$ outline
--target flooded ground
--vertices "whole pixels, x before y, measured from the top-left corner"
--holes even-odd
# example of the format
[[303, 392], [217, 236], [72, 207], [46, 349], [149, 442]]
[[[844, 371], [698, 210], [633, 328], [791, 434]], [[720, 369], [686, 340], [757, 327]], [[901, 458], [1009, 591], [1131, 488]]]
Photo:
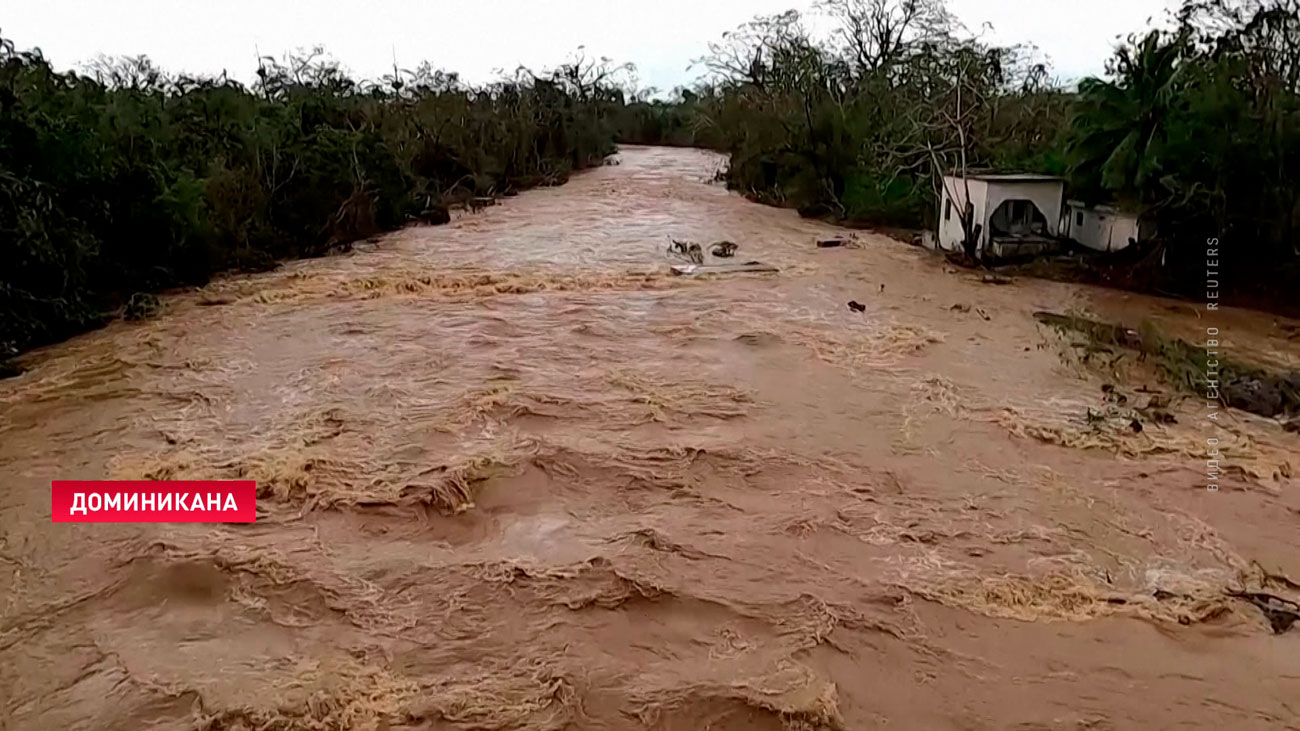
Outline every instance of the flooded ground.
[[[440, 227], [406, 229], [342, 257], [292, 263], [273, 273], [229, 279], [171, 299], [159, 319], [115, 325], [32, 355], [29, 373], [0, 383], [0, 727], [7, 729], [1005, 729], [1300, 729], [1300, 627], [1275, 635], [1261, 610], [1229, 592], [1262, 591], [1295, 599], [1300, 570], [1299, 436], [1236, 412], [1212, 427], [1203, 400], [1167, 395], [1178, 422], [1135, 430], [1087, 415], [1106, 406], [1107, 373], [1077, 364], [1031, 313], [1073, 310], [1134, 322], [1148, 318], [1194, 338], [1201, 326], [1189, 305], [1034, 280], [992, 286], [919, 250], [867, 233], [860, 248], [816, 249], [812, 240], [833, 228], [747, 202], [707, 182], [722, 160], [702, 151], [631, 147], [612, 165]], [[256, 478], [261, 497], [255, 526], [50, 524], [50, 479]], [[668, 275], [667, 236], [739, 242], [739, 257], [781, 266], [781, 274], [695, 280]], [[1256, 313], [1226, 312], [1223, 339], [1240, 353], [1295, 364], [1294, 324]], [[1205, 439], [1221, 438], [1227, 474], [1218, 493], [1206, 492]], [[1117, 382], [1137, 400], [1141, 383]]]

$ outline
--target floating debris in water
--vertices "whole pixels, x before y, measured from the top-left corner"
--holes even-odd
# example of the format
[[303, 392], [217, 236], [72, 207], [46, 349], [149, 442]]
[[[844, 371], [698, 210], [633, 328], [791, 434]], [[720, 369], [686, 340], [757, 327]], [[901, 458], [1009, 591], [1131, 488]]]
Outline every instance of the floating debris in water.
[[689, 264], [673, 265], [671, 269], [672, 273], [681, 276], [697, 276], [709, 274], [765, 273], [774, 273], [779, 272], [779, 268], [757, 261], [751, 261], [738, 264]]
[[722, 241], [714, 244], [710, 249], [710, 252], [713, 256], [721, 258], [730, 258], [734, 256], [739, 246], [732, 241]]
[[1300, 618], [1300, 604], [1264, 592], [1230, 592], [1230, 596], [1236, 597], [1253, 605], [1261, 611], [1269, 622], [1274, 634], [1281, 634], [1287, 632]]
[[817, 239], [815, 243], [818, 248], [836, 248], [840, 247], [849, 248], [861, 248], [855, 233], [840, 233]]
[[677, 257], [698, 265], [703, 264], [704, 258], [702, 248], [700, 244], [684, 240], [670, 239], [670, 244], [668, 248], [669, 255]]

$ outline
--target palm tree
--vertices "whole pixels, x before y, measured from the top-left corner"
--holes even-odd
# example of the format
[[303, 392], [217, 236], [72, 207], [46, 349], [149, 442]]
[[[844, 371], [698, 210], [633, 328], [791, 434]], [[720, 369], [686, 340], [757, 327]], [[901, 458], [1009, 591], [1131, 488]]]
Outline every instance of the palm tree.
[[1072, 178], [1083, 197], [1113, 197], [1124, 203], [1145, 207], [1158, 205], [1165, 195], [1159, 184], [1162, 174], [1167, 122], [1178, 101], [1183, 78], [1181, 61], [1188, 47], [1185, 37], [1153, 31], [1139, 42], [1119, 48], [1109, 70], [1114, 80], [1089, 78], [1080, 82], [1068, 148]]

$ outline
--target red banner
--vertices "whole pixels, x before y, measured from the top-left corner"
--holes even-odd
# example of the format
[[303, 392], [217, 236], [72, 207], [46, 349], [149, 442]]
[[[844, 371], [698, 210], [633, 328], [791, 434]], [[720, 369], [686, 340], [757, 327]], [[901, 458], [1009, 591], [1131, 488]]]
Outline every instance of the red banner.
[[256, 482], [251, 481], [53, 481], [51, 492], [52, 522], [109, 523], [251, 523], [256, 521]]

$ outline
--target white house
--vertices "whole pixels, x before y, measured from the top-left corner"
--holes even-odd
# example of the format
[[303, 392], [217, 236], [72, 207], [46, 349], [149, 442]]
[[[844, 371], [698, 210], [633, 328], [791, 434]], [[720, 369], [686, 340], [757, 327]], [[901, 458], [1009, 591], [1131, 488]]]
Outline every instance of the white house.
[[976, 250], [980, 258], [1010, 258], [1035, 255], [1053, 250], [1057, 247], [1065, 182], [1063, 178], [1034, 174], [969, 174], [965, 177], [944, 175], [936, 243], [942, 250], [961, 251], [964, 233], [961, 221], [961, 211], [964, 206], [971, 205], [973, 226], [978, 230]]
[[1137, 215], [1122, 212], [1109, 205], [1087, 206], [1079, 201], [1072, 200], [1067, 202], [1060, 226], [1061, 234], [1090, 249], [1107, 252], [1120, 250], [1140, 240], [1140, 227]]

